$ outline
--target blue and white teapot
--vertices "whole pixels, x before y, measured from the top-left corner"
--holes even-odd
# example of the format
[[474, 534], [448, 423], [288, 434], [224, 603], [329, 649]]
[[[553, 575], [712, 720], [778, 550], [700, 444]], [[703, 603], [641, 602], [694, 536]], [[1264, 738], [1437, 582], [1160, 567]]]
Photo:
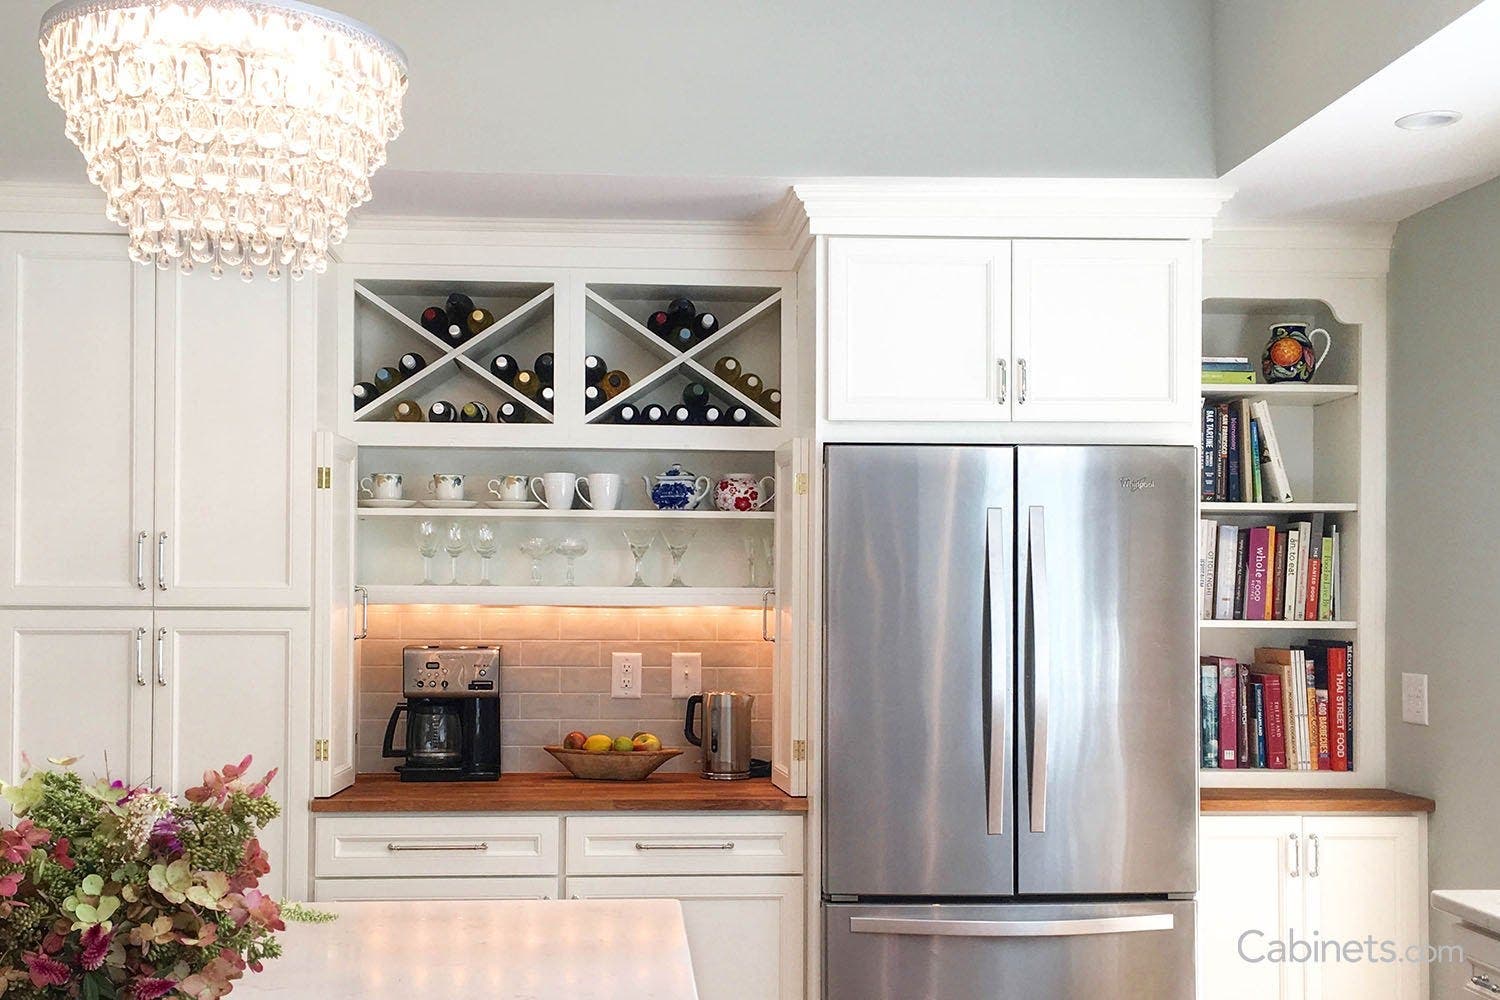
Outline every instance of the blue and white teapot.
[[707, 476], [696, 476], [683, 470], [680, 464], [673, 464], [665, 473], [652, 477], [642, 476], [646, 489], [654, 506], [661, 510], [686, 510], [694, 507], [706, 497], [711, 487], [711, 482]]

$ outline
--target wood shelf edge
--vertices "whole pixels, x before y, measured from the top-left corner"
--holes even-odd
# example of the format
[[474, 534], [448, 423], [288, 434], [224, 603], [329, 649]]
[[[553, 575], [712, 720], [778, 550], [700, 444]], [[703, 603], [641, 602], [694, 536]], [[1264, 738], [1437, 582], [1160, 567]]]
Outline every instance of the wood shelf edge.
[[562, 773], [508, 773], [495, 782], [458, 783], [401, 783], [394, 773], [360, 773], [354, 785], [330, 797], [310, 799], [310, 812], [323, 814], [501, 812], [766, 812], [801, 814], [809, 809], [808, 799], [789, 796], [763, 778], [732, 782], [707, 781], [692, 773], [657, 774], [639, 782], [580, 781]]
[[1386, 814], [1433, 813], [1437, 805], [1432, 799], [1391, 789], [1375, 788], [1239, 788], [1216, 787], [1200, 789], [1200, 811], [1205, 814], [1304, 813], [1341, 813]]

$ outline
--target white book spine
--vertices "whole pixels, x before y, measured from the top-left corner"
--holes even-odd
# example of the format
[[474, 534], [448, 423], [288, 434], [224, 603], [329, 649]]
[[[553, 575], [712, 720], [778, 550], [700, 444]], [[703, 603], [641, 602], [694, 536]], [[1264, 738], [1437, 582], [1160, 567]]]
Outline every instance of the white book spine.
[[1299, 766], [1302, 771], [1311, 770], [1311, 757], [1310, 720], [1308, 713], [1305, 654], [1299, 651], [1293, 651], [1293, 668], [1296, 672], [1296, 710], [1298, 719], [1297, 734], [1300, 750]]
[[1232, 525], [1224, 525], [1219, 528], [1217, 551], [1217, 573], [1216, 577], [1214, 619], [1229, 620], [1234, 618], [1234, 600], [1238, 530]]
[[1286, 468], [1270, 416], [1268, 404], [1263, 400], [1256, 400], [1251, 407], [1259, 426], [1263, 445], [1269, 462], [1263, 463], [1263, 491], [1267, 502], [1291, 503], [1294, 498], [1289, 486]]
[[1215, 520], [1205, 519], [1200, 521], [1199, 544], [1199, 577], [1200, 615], [1202, 619], [1211, 619], [1214, 615], [1214, 600], [1216, 577], [1216, 558], [1218, 525]]

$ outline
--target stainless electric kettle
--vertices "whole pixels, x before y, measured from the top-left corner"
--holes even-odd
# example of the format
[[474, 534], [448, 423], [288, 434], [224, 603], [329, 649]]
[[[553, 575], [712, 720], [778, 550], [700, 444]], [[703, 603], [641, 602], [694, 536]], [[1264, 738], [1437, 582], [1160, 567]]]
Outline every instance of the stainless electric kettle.
[[[748, 779], [751, 775], [751, 726], [754, 695], [732, 691], [712, 691], [690, 697], [687, 704], [684, 734], [689, 743], [703, 748], [702, 777], [719, 780]], [[695, 733], [695, 709], [700, 703], [703, 707], [703, 734]]]

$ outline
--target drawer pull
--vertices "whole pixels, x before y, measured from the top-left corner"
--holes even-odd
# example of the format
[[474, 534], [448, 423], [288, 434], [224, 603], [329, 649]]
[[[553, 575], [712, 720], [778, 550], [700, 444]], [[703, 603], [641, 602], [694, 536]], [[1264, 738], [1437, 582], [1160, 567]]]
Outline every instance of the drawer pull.
[[1470, 984], [1489, 993], [1500, 996], [1500, 985], [1486, 975], [1480, 974], [1476, 974], [1470, 978]]
[[451, 851], [480, 852], [487, 851], [488, 847], [487, 843], [482, 842], [467, 844], [460, 843], [450, 844], [400, 844], [391, 842], [386, 845], [389, 852], [428, 851]]
[[678, 844], [669, 843], [651, 844], [640, 842], [635, 842], [635, 849], [640, 851], [663, 850], [705, 850], [716, 851], [733, 850], [735, 846], [733, 842], [727, 842], [707, 844], [696, 844], [692, 843]]

